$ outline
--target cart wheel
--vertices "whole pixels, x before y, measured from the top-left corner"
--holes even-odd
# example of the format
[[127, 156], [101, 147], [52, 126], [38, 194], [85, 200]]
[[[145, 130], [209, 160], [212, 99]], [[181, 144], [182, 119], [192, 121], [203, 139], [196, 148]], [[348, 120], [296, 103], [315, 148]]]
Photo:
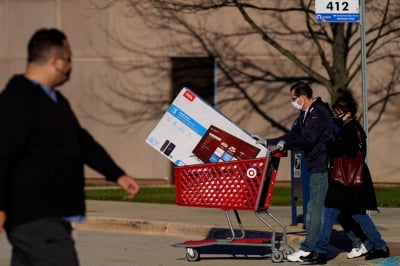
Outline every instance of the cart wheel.
[[295, 251], [292, 247], [288, 246], [285, 246], [284, 249], [284, 256], [286, 259], [287, 255], [289, 255], [295, 252]]
[[272, 262], [273, 262], [277, 263], [282, 261], [284, 257], [283, 252], [281, 250], [277, 250], [277, 249], [273, 251], [271, 255], [272, 255]]
[[199, 261], [200, 259], [200, 254], [198, 250], [193, 248], [186, 248], [186, 257], [187, 261], [192, 262]]

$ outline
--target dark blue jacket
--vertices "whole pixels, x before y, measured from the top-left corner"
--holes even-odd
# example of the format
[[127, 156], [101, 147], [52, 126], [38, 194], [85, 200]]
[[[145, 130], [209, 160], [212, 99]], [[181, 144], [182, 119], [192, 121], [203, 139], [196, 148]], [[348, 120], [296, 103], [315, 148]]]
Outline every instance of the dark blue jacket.
[[329, 106], [318, 97], [314, 100], [307, 113], [301, 110], [299, 117], [296, 119], [290, 132], [280, 137], [271, 139], [267, 139], [267, 145], [276, 145], [281, 140], [285, 141], [284, 149], [289, 150], [304, 150], [307, 168], [312, 173], [327, 172], [327, 142], [333, 139], [332, 124], [333, 124], [331, 112]]

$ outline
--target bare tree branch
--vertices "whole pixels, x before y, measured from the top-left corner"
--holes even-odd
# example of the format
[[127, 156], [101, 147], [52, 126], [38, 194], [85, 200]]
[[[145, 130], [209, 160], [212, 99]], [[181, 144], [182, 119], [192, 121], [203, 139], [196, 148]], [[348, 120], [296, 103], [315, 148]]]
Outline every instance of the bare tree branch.
[[[167, 36], [163, 42], [150, 46], [131, 41], [129, 37], [109, 32], [109, 39], [116, 45], [133, 54], [151, 59], [152, 63], [123, 63], [110, 60], [110, 64], [128, 73], [136, 73], [141, 72], [143, 76], [148, 77], [151, 84], [135, 84], [123, 82], [110, 84], [116, 96], [140, 106], [148, 105], [154, 107], [137, 110], [127, 110], [103, 99], [109, 108], [120, 115], [129, 124], [153, 119], [164, 112], [172, 95], [157, 87], [163, 79], [168, 80], [169, 70], [166, 54], [217, 58], [219, 70], [218, 81], [218, 90], [222, 92], [227, 91], [227, 96], [219, 100], [219, 107], [237, 102], [247, 102], [247, 108], [237, 115], [237, 119], [244, 119], [252, 112], [257, 113], [273, 127], [284, 132], [288, 130], [287, 125], [291, 117], [283, 117], [278, 121], [274, 119], [269, 110], [283, 94], [282, 89], [298, 80], [304, 80], [312, 84], [322, 84], [334, 100], [338, 89], [349, 89], [356, 85], [361, 71], [359, 26], [355, 23], [318, 23], [314, 21], [313, 0], [278, 0], [274, 1], [250, 0], [245, 1], [237, 0], [136, 0], [96, 2], [92, 0], [96, 9], [108, 9], [121, 4], [126, 18], [139, 19], [148, 31]], [[392, 70], [380, 74], [379, 79], [371, 83], [369, 90], [377, 100], [370, 104], [369, 110], [373, 113], [371, 130], [388, 114], [388, 108], [399, 108], [390, 100], [398, 95], [399, 73], [398, 67], [400, 58], [398, 51], [400, 40], [400, 15], [393, 0], [367, 2], [367, 11], [369, 16], [367, 33], [367, 56], [369, 69], [385, 67]], [[235, 30], [223, 30], [207, 21], [214, 16], [226, 14], [235, 17], [234, 21], [225, 20], [236, 24]], [[263, 57], [251, 57], [243, 48], [254, 42], [263, 49]], [[148, 100], [152, 95], [139, 93], [149, 86], [158, 89], [157, 101]], [[125, 87], [136, 87], [135, 92]]]

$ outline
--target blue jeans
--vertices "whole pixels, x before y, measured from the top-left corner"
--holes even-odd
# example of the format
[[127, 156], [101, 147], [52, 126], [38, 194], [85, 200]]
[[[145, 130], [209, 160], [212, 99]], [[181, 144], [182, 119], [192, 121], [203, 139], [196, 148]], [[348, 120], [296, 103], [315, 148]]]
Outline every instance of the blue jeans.
[[387, 246], [385, 242], [384, 240], [383, 242], [381, 235], [377, 229], [370, 216], [366, 214], [354, 214], [352, 217], [360, 226], [364, 232], [370, 242], [372, 243], [375, 250], [382, 249], [386, 247]]
[[[322, 212], [321, 225], [318, 241], [316, 243], [314, 251], [317, 253], [327, 253], [327, 248], [329, 244], [330, 239], [333, 226], [341, 210], [334, 208], [327, 208], [325, 207]], [[351, 216], [358, 223], [364, 232], [368, 239], [373, 245], [375, 249], [382, 249], [386, 247], [386, 243], [382, 239], [380, 234], [377, 229], [375, 225], [372, 221], [369, 215], [365, 214], [355, 214]]]
[[328, 187], [328, 172], [323, 172], [321, 173], [311, 173], [310, 178], [310, 187], [309, 191], [310, 195], [309, 200], [307, 205], [306, 224], [307, 233], [304, 241], [300, 244], [300, 249], [309, 252], [314, 250], [315, 243], [317, 242], [320, 230], [321, 220], [321, 214], [324, 204], [324, 202]]
[[[315, 252], [320, 253], [326, 253], [327, 247], [329, 243], [333, 227], [337, 220], [340, 210], [334, 208], [330, 208], [324, 207], [322, 211], [320, 231], [318, 240], [315, 247]], [[348, 231], [347, 234], [348, 238], [351, 240], [353, 248], [359, 248], [363, 242], [360, 238], [355, 235], [352, 231]], [[353, 217], [350, 218], [353, 219]]]
[[319, 234], [318, 241], [316, 242], [314, 251], [317, 253], [327, 253], [327, 248], [329, 244], [330, 239], [333, 226], [340, 212], [340, 210], [335, 208], [330, 208], [324, 207], [322, 213], [321, 221], [321, 225]]

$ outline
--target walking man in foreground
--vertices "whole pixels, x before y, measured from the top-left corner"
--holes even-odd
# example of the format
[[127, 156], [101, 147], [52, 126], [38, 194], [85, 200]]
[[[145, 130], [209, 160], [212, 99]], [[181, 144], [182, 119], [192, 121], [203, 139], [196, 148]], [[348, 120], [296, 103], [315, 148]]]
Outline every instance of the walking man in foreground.
[[0, 96], [0, 231], [5, 228], [8, 239], [12, 246], [12, 258], [11, 265], [64, 265], [73, 266], [79, 264], [71, 233], [71, 222], [85, 220], [84, 173], [84, 163], [105, 176], [107, 180], [115, 181], [127, 192], [129, 198], [133, 198], [139, 191], [139, 184], [118, 166], [100, 144], [96, 142], [88, 132], [81, 127], [68, 102], [61, 93], [54, 89], [68, 80], [72, 67], [70, 45], [64, 33], [56, 29], [41, 29], [34, 33], [28, 44], [28, 63], [24, 74], [13, 76]]

